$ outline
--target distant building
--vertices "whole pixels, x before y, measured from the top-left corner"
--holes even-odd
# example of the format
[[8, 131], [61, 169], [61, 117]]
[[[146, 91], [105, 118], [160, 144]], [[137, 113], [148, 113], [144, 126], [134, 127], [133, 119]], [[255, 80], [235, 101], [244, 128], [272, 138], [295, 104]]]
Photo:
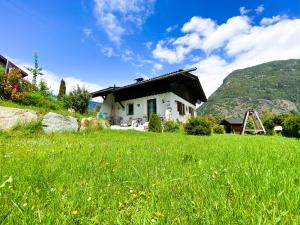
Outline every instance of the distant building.
[[23, 70], [10, 61], [6, 58], [0, 54], [0, 65], [2, 65], [5, 69], [5, 73], [9, 72], [10, 69], [14, 67], [21, 70], [21, 73], [23, 78], [29, 75]]
[[228, 118], [226, 119], [225, 119], [219, 124], [224, 126], [226, 134], [227, 133], [241, 133], [243, 128], [243, 120], [239, 119], [232, 118]]
[[183, 122], [187, 120], [191, 116], [196, 115], [196, 102], [206, 102], [207, 99], [197, 76], [190, 73], [192, 71], [196, 70], [196, 68], [186, 70], [181, 70], [145, 80], [142, 78], [138, 78], [135, 83], [121, 87], [111, 87], [91, 93], [92, 97], [97, 97], [101, 96], [104, 100], [99, 114], [110, 121], [112, 125], [130, 124], [134, 120], [139, 120], [143, 123], [149, 121], [150, 113], [156, 113], [163, 120], [177, 120]]

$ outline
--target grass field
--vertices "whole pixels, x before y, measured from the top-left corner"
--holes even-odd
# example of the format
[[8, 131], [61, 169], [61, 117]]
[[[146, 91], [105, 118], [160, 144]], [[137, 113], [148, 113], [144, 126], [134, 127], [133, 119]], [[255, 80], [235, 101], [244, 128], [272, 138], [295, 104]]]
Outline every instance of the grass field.
[[24, 137], [20, 135], [0, 134], [0, 224], [300, 224], [300, 140], [279, 137], [224, 135], [206, 137], [187, 136], [182, 134], [161, 134], [106, 130], [74, 134], [72, 133], [49, 135], [32, 135]]

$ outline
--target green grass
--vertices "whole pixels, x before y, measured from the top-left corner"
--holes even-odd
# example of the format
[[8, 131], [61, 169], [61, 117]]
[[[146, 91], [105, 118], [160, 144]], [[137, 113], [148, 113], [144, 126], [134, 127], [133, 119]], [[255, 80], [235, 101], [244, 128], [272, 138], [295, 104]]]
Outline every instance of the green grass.
[[19, 104], [11, 101], [5, 100], [1, 100], [0, 98], [0, 106], [17, 108], [24, 109], [33, 110], [39, 113], [39, 114], [43, 115], [49, 112], [54, 112], [59, 114], [64, 115], [72, 116], [79, 119], [86, 117], [90, 117], [90, 116], [94, 117], [96, 116], [96, 112], [94, 111], [89, 111], [86, 113], [82, 115], [78, 113], [72, 112], [67, 111], [69, 110], [63, 109], [55, 109], [57, 110], [47, 108], [45, 107], [30, 106]]
[[200, 137], [166, 133], [162, 134], [104, 130], [92, 132], [56, 134], [47, 136], [32, 134], [28, 136], [18, 134], [0, 133], [0, 224], [53, 224], [218, 224], [300, 224], [300, 140], [279, 137], [224, 135], [216, 135], [209, 137]]

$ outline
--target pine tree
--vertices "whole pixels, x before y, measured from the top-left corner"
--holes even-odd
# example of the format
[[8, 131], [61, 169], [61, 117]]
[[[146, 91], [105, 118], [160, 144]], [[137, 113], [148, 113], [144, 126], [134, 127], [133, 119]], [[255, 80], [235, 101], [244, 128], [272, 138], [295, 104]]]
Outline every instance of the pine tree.
[[26, 67], [26, 69], [28, 69], [31, 73], [32, 71], [33, 77], [33, 81], [32, 79], [33, 84], [37, 85], [36, 84], [38, 74], [39, 75], [43, 75], [42, 70], [42, 69], [43, 68], [39, 67], [38, 60], [38, 53], [36, 52], [34, 52], [34, 67]]
[[59, 92], [57, 97], [59, 101], [60, 100], [61, 100], [64, 95], [65, 97], [66, 91], [65, 81], [62, 79], [60, 83]]

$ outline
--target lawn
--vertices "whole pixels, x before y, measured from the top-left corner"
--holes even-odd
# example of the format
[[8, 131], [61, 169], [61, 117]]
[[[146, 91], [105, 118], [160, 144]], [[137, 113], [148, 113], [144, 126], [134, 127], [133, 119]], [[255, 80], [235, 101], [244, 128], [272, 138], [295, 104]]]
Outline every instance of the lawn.
[[94, 132], [57, 134], [48, 136], [35, 134], [24, 137], [22, 135], [0, 134], [0, 224], [202, 224], [300, 224], [300, 140], [278, 137], [226, 135], [216, 135], [209, 137], [188, 136], [181, 134], [163, 134], [107, 130]]

